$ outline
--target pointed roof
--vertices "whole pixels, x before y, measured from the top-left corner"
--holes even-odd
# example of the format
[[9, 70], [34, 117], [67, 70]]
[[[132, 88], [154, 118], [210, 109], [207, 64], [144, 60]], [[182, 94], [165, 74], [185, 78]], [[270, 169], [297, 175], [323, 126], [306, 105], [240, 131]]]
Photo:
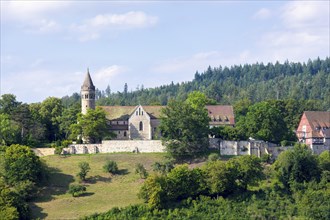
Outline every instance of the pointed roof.
[[81, 87], [82, 90], [95, 90], [95, 86], [93, 84], [89, 71], [89, 69], [87, 69], [87, 73], [83, 84]]

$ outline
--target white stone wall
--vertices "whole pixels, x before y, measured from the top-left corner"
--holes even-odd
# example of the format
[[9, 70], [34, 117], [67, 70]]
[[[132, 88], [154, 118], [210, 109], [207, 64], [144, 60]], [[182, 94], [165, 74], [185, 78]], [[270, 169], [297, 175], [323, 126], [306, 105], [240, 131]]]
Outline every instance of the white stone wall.
[[273, 146], [273, 144], [264, 142], [262, 141], [229, 141], [223, 140], [216, 138], [211, 138], [209, 139], [210, 143], [210, 148], [215, 148], [220, 150], [220, 154], [223, 155], [254, 155], [259, 157], [263, 155], [263, 154], [267, 154], [267, 148], [271, 146]]
[[165, 148], [159, 140], [111, 140], [109, 141], [103, 141], [102, 144], [78, 144], [70, 145], [68, 149], [68, 153], [75, 154], [101, 153], [127, 152], [135, 152], [137, 151], [142, 153], [159, 152], [165, 152]]

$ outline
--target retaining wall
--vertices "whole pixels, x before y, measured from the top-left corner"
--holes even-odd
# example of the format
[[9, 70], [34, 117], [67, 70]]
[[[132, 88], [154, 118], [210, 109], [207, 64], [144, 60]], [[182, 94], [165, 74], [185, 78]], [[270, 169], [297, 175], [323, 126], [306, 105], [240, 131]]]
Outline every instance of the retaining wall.
[[76, 144], [70, 145], [67, 149], [67, 153], [74, 154], [80, 154], [99, 153], [103, 153], [126, 152], [139, 152], [143, 153], [158, 152], [165, 152], [165, 148], [159, 140], [113, 140], [109, 141], [103, 141], [102, 144]]

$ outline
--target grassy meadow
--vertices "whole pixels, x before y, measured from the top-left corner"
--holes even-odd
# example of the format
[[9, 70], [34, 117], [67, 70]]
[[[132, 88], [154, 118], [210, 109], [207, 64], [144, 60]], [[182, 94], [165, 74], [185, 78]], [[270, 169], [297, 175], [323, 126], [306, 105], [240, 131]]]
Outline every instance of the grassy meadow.
[[[148, 171], [152, 170], [151, 166], [154, 162], [164, 160], [165, 153], [146, 153], [142, 154], [124, 153], [114, 153], [112, 154], [73, 155], [65, 157], [61, 157], [57, 155], [48, 156], [42, 158], [51, 169], [48, 185], [41, 190], [38, 197], [30, 202], [30, 206], [33, 218], [48, 219], [76, 219], [80, 217], [92, 214], [96, 212], [104, 212], [114, 207], [123, 207], [132, 204], [142, 203], [142, 200], [138, 199], [137, 194], [143, 181], [135, 171], [135, 164], [139, 163], [143, 164]], [[80, 197], [74, 197], [67, 193], [68, 188], [71, 183], [79, 183], [78, 179], [76, 175], [79, 171], [78, 164], [83, 161], [88, 162], [91, 168], [87, 176], [87, 180], [84, 184], [86, 185], [87, 189], [86, 193]], [[108, 158], [109, 159], [117, 162], [120, 174], [112, 176], [104, 172], [102, 168]]]

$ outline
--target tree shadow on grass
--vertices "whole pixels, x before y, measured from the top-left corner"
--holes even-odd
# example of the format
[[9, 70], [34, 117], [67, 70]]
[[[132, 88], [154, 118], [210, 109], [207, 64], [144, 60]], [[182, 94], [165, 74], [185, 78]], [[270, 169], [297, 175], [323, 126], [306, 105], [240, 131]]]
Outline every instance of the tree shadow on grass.
[[120, 175], [126, 175], [130, 173], [129, 171], [128, 173], [128, 169], [121, 169], [119, 170], [118, 170], [117, 174]]
[[91, 196], [95, 194], [94, 192], [87, 192], [83, 193], [77, 197], [86, 197]]
[[41, 212], [44, 210], [40, 207], [38, 207], [36, 203], [47, 202], [52, 200], [56, 197], [53, 196], [59, 195], [66, 194], [69, 188], [70, 183], [74, 182], [74, 177], [71, 175], [63, 174], [60, 170], [56, 168], [50, 167], [48, 170], [48, 179], [45, 184], [45, 185], [39, 188], [38, 191], [39, 189], [38, 195], [34, 198], [33, 198], [29, 204], [31, 208], [32, 212], [32, 215], [33, 219], [39, 219], [37, 218], [44, 219], [47, 215], [48, 214]]
[[54, 199], [54, 196], [59, 195], [65, 194], [68, 190], [71, 183], [74, 182], [74, 177], [71, 175], [63, 174], [59, 169], [51, 167], [48, 172], [49, 172], [47, 184], [41, 188], [36, 199], [35, 198], [34, 202], [45, 202]]
[[32, 202], [30, 202], [29, 205], [29, 207], [31, 211], [32, 219], [44, 219], [49, 215], [46, 213], [44, 213], [42, 208], [36, 205]]
[[98, 182], [111, 182], [111, 177], [104, 177], [99, 175], [95, 175], [97, 176], [94, 176], [87, 178], [85, 182], [87, 183], [94, 184]]

